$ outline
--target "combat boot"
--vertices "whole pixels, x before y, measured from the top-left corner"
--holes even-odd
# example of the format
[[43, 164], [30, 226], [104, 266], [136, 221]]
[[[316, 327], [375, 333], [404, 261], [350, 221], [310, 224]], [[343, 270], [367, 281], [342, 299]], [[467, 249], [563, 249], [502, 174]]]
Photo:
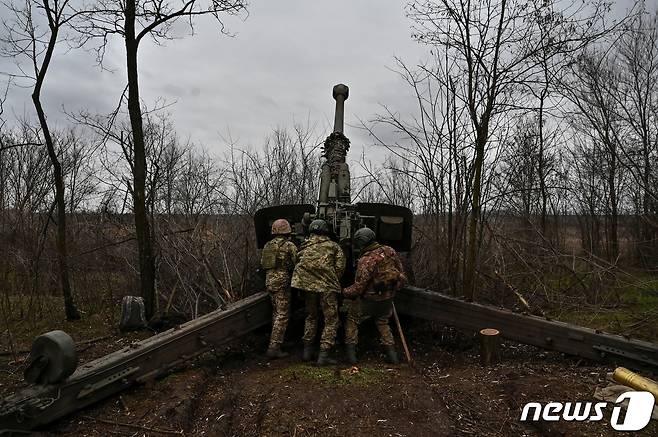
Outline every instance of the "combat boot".
[[399, 362], [395, 346], [391, 345], [389, 346], [385, 346], [386, 362], [390, 364], [399, 364]]
[[317, 364], [319, 366], [329, 365], [336, 364], [337, 362], [329, 356], [330, 352], [329, 350], [320, 350], [318, 357]]
[[346, 353], [347, 359], [350, 364], [357, 364], [358, 362], [356, 354], [356, 345], [352, 344], [347, 344], [346, 347]]
[[280, 346], [274, 346], [276, 347], [271, 347], [267, 349], [266, 355], [268, 358], [275, 359], [284, 358], [289, 356], [289, 354], [288, 353], [281, 350]]
[[314, 348], [313, 348], [312, 344], [304, 344], [302, 359], [305, 363], [306, 362], [312, 361], [314, 352]]

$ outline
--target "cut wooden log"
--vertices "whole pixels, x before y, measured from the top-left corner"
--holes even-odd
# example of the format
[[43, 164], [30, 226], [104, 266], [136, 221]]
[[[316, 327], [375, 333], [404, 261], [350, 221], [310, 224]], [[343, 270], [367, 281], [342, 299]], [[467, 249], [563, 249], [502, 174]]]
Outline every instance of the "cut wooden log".
[[491, 328], [481, 329], [479, 333], [481, 347], [480, 352], [481, 364], [484, 366], [489, 366], [498, 363], [500, 360], [500, 333], [498, 330]]

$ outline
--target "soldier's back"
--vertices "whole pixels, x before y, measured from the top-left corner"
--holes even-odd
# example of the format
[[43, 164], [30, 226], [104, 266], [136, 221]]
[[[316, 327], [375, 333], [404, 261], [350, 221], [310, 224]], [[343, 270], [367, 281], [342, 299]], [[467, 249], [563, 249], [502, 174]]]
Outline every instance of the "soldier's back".
[[290, 286], [291, 273], [296, 261], [297, 252], [296, 247], [292, 242], [282, 238], [275, 238], [265, 244], [262, 252], [261, 265], [266, 271], [266, 286], [269, 290], [274, 291], [285, 289]]
[[292, 286], [299, 289], [318, 292], [336, 292], [340, 291], [340, 285], [338, 276], [336, 270], [336, 259], [338, 255], [338, 251], [342, 251], [339, 245], [331, 240], [327, 237], [323, 236], [312, 235], [309, 239], [302, 244], [299, 254], [299, 260], [294, 270], [292, 280]]

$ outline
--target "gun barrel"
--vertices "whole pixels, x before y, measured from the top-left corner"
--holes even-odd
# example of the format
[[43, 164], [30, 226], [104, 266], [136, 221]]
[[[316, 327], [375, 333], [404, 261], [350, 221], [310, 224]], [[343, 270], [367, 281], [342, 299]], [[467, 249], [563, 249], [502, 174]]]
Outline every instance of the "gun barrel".
[[344, 103], [347, 99], [349, 94], [349, 89], [346, 85], [342, 84], [338, 84], [333, 87], [333, 96], [336, 101], [336, 105], [334, 125], [334, 132], [338, 132], [343, 133], [344, 121]]

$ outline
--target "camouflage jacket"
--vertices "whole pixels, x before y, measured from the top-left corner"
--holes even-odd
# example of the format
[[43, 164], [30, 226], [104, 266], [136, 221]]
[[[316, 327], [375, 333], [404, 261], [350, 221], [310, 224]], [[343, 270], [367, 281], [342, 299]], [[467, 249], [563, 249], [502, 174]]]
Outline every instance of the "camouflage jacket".
[[328, 237], [319, 235], [312, 235], [300, 246], [299, 256], [299, 260], [294, 270], [292, 280], [292, 287], [307, 291], [320, 292], [341, 292], [340, 280], [346, 267], [346, 259], [342, 248]]
[[261, 266], [266, 270], [266, 286], [269, 291], [274, 292], [284, 290], [290, 286], [291, 273], [297, 261], [297, 249], [294, 243], [282, 236], [278, 236], [266, 243], [262, 251], [261, 258]]
[[394, 297], [396, 291], [406, 284], [406, 279], [403, 266], [400, 259], [395, 250], [388, 246], [373, 243], [364, 250], [358, 261], [354, 284], [344, 290], [344, 294], [349, 297], [361, 296], [371, 300], [384, 300]]

